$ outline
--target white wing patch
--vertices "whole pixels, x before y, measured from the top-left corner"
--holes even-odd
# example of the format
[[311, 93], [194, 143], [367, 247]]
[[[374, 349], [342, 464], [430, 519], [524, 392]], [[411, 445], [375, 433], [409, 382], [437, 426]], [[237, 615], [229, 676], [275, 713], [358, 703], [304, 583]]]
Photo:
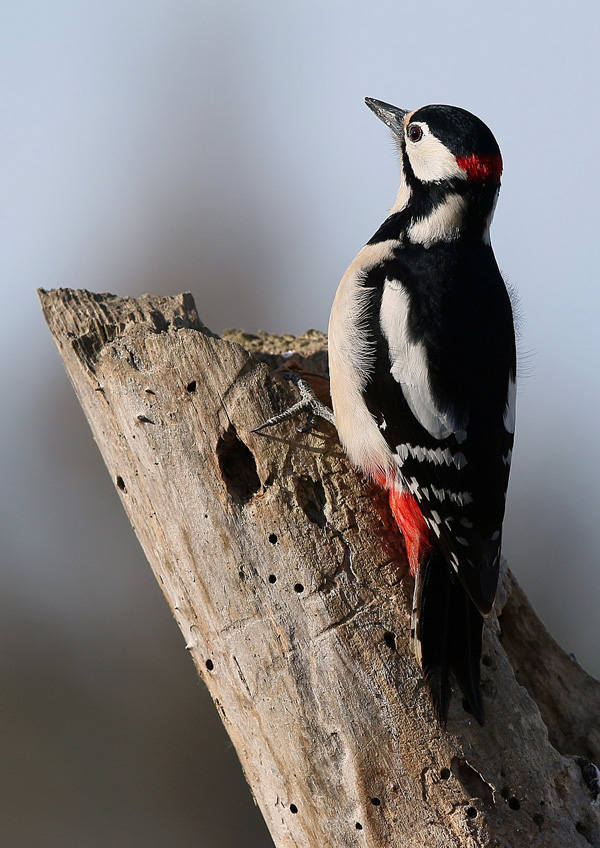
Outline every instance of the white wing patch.
[[403, 443], [396, 446], [396, 450], [399, 463], [402, 464], [409, 456], [420, 462], [426, 461], [438, 465], [454, 465], [459, 471], [467, 465], [467, 460], [464, 454], [460, 452], [453, 454], [449, 448], [443, 448], [439, 447], [434, 450], [426, 447], [416, 446], [407, 443]]
[[423, 344], [411, 342], [408, 335], [408, 324], [409, 300], [405, 289], [400, 282], [386, 278], [382, 297], [381, 316], [381, 329], [388, 343], [391, 362], [391, 374], [400, 385], [405, 398], [414, 416], [434, 438], [441, 440], [464, 428], [464, 422], [455, 420], [453, 416], [438, 409], [434, 401], [429, 382], [429, 376]]
[[[431, 484], [430, 485], [431, 494], [437, 501], [442, 502], [446, 499], [460, 507], [464, 507], [472, 502], [473, 498], [471, 493], [466, 491], [460, 492], [456, 492], [446, 489], [438, 489], [435, 485]], [[470, 525], [464, 524], [465, 528]]]

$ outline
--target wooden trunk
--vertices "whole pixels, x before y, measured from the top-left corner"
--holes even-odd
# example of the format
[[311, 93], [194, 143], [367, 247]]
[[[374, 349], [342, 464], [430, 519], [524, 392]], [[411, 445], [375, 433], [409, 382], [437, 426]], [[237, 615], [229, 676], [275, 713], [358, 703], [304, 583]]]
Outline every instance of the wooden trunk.
[[295, 420], [257, 435], [250, 430], [297, 399], [295, 388], [271, 373], [288, 349], [308, 369], [326, 374], [326, 338], [314, 331], [298, 338], [212, 334], [199, 319], [191, 296], [124, 298], [72, 290], [39, 291], [44, 313], [120, 498], [237, 751], [250, 786], [278, 848], [391, 848], [475, 848], [479, 846], [562, 848], [600, 844], [598, 771], [587, 761], [600, 762], [600, 686], [554, 643], [508, 571], [503, 572], [496, 610], [485, 626], [482, 685], [487, 723], [480, 729], [455, 695], [446, 731], [435, 721], [410, 643], [411, 582], [400, 537], [389, 512], [385, 496], [348, 464], [332, 426], [321, 422], [311, 433], [299, 434]]

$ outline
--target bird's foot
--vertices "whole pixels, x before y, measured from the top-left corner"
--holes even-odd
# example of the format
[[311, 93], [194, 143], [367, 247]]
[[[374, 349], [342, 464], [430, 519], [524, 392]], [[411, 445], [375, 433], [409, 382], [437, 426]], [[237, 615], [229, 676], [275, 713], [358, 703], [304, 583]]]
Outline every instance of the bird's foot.
[[288, 373], [283, 378], [292, 381], [297, 387], [300, 393], [300, 400], [295, 404], [279, 414], [270, 418], [259, 426], [254, 428], [251, 432], [257, 432], [295, 417], [304, 412], [308, 413], [305, 427], [298, 428], [298, 432], [304, 433], [309, 431], [313, 428], [316, 418], [320, 417], [335, 425], [333, 412], [317, 398], [310, 384], [295, 373]]

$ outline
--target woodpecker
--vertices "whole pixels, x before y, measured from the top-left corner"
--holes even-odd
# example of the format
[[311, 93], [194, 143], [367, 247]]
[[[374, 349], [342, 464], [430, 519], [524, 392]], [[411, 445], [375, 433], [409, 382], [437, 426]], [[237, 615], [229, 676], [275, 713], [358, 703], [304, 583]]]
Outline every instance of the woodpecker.
[[365, 104], [390, 128], [397, 143], [401, 169], [400, 189], [387, 218], [348, 268], [337, 289], [329, 324], [329, 364], [334, 417], [340, 440], [352, 462], [388, 490], [391, 509], [404, 537], [411, 573], [415, 576], [414, 641], [435, 710], [442, 723], [446, 724], [451, 693], [451, 671], [476, 719], [482, 724], [484, 716], [479, 684], [483, 618], [492, 610], [497, 586], [504, 512], [514, 434], [516, 362], [515, 337], [511, 302], [491, 246], [490, 227], [499, 191], [502, 168], [500, 149], [490, 129], [477, 117], [461, 108], [432, 104], [410, 112], [368, 97]]
[[500, 186], [503, 159], [493, 133], [480, 119], [462, 108], [432, 104], [411, 112], [367, 97], [366, 104], [392, 131], [399, 153], [401, 177], [398, 195], [385, 221], [349, 266], [337, 289], [329, 321], [329, 366], [333, 417], [301, 380], [296, 380], [303, 398], [293, 408], [256, 429], [276, 423], [305, 408], [334, 422], [342, 444], [352, 462], [388, 492], [391, 510], [404, 538], [410, 571], [414, 577], [413, 628], [414, 643], [434, 709], [443, 726], [447, 721], [453, 674], [475, 719], [483, 725], [484, 714], [479, 685], [483, 619], [493, 608], [498, 578], [503, 521], [514, 434], [516, 362], [515, 337], [511, 302], [491, 247], [490, 228]]

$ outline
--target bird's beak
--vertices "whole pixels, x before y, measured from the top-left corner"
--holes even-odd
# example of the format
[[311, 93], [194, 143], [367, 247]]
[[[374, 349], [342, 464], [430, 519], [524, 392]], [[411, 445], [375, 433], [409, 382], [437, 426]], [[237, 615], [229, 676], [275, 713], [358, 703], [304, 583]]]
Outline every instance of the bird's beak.
[[381, 120], [399, 137], [403, 137], [403, 121], [409, 110], [404, 110], [389, 104], [366, 96], [365, 101], [366, 105], [374, 112], [377, 117]]

